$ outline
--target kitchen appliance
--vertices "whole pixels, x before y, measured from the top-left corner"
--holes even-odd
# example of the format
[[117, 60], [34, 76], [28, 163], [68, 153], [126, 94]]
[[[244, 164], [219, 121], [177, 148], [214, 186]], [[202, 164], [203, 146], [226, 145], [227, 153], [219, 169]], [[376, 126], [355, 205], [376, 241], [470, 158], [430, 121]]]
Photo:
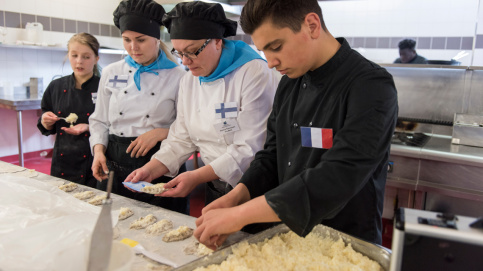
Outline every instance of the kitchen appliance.
[[470, 146], [483, 147], [483, 115], [469, 114], [455, 114], [452, 138], [452, 143], [455, 144], [467, 145]]
[[454, 270], [480, 270], [483, 266], [483, 234], [481, 219], [476, 218], [442, 213], [404, 208], [400, 208], [396, 214], [393, 235], [392, 251], [390, 267], [391, 271], [443, 270], [447, 271]]
[[37, 22], [28, 22], [25, 27], [26, 31], [26, 41], [37, 45], [41, 44], [43, 40], [43, 26], [41, 23]]

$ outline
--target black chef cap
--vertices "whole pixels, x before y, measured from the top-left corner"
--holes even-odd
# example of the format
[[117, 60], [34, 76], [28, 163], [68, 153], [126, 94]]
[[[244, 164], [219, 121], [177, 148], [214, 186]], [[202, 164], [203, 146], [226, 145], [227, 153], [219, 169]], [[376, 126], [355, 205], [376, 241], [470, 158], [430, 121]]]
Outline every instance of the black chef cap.
[[164, 8], [160, 5], [152, 0], [122, 0], [114, 12], [114, 24], [119, 28], [122, 34], [126, 30], [134, 31], [140, 33], [160, 39], [160, 27], [162, 24], [162, 19], [165, 12]]
[[234, 21], [226, 18], [224, 10], [220, 4], [214, 3], [207, 3], [200, 1], [196, 1], [194, 2], [182, 2], [177, 4], [173, 9], [173, 10], [165, 14], [163, 18], [163, 23], [170, 34], [171, 39], [181, 39], [194, 40], [214, 38], [219, 39], [236, 35], [237, 23]]

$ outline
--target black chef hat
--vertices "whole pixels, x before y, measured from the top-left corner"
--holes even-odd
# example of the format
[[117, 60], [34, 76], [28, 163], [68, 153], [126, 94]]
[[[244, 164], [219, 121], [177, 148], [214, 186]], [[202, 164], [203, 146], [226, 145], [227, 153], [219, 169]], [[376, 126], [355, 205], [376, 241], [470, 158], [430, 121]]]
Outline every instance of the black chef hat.
[[200, 1], [193, 2], [181, 2], [176, 5], [173, 10], [165, 14], [163, 18], [163, 23], [170, 34], [171, 39], [181, 39], [194, 40], [214, 38], [219, 39], [236, 35], [237, 23], [234, 21], [226, 18], [224, 10], [220, 4], [214, 3], [207, 3]]
[[165, 12], [164, 8], [160, 5], [152, 0], [122, 0], [114, 12], [114, 24], [119, 28], [122, 34], [126, 30], [134, 31], [140, 33], [160, 39], [160, 27], [162, 24], [162, 19]]

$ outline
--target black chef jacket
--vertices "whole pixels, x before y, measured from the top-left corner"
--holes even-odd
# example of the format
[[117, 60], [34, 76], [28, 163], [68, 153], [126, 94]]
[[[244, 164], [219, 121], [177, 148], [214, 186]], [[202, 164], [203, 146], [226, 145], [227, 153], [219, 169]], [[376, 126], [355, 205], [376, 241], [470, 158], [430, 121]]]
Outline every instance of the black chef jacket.
[[[267, 124], [267, 139], [263, 150], [259, 151], [240, 182], [246, 185], [252, 198], [265, 194], [268, 204], [288, 227], [299, 235], [304, 236], [310, 232], [314, 226], [320, 223], [371, 242], [381, 244], [381, 219], [388, 159], [391, 139], [396, 123], [398, 110], [396, 89], [391, 75], [383, 68], [361, 56], [358, 52], [352, 50], [345, 39], [339, 38], [341, 46], [337, 53], [324, 65], [296, 79], [283, 77], [278, 87], [272, 111]], [[333, 146], [329, 149], [321, 149], [301, 146], [301, 126], [333, 129]]]
[[[42, 125], [40, 116], [37, 126], [43, 135], [49, 135], [56, 134], [51, 167], [51, 175], [95, 188], [97, 181], [93, 178], [91, 168], [93, 159], [90, 150], [89, 139], [90, 133], [86, 132], [76, 136], [64, 132], [60, 127], [68, 127], [71, 125], [63, 120], [56, 121], [53, 130], [47, 130]], [[77, 114], [78, 119], [74, 124], [84, 123], [88, 124], [88, 119], [94, 110], [95, 106], [94, 100], [95, 100], [100, 78], [96, 76], [91, 77], [89, 80], [82, 84], [81, 89], [75, 89], [75, 79], [73, 74], [52, 81], [47, 88], [42, 98], [41, 106], [42, 114], [48, 111], [50, 111], [60, 117], [66, 117], [71, 113]]]

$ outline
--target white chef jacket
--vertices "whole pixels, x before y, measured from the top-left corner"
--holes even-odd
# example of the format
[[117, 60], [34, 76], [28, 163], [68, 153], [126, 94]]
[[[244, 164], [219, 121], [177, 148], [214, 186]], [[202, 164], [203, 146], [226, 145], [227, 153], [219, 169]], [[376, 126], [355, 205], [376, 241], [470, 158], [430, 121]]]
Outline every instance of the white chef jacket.
[[180, 79], [187, 73], [179, 66], [172, 69], [156, 69], [159, 75], [148, 72], [141, 73], [140, 78], [141, 91], [137, 89], [134, 80], [134, 75], [137, 69], [128, 65], [124, 59], [106, 66], [103, 70], [97, 94], [97, 100], [94, 113], [89, 117], [91, 151], [96, 144], [108, 145], [108, 135], [113, 134], [122, 137], [136, 137], [156, 128], [169, 128], [176, 116], [176, 104]]
[[[266, 138], [266, 123], [272, 108], [273, 100], [279, 80], [274, 71], [268, 68], [267, 64], [263, 60], [257, 59], [249, 62], [238, 68], [223, 78], [210, 82], [200, 84], [199, 78], [188, 73], [181, 80], [178, 100], [177, 117], [175, 121], [171, 126], [168, 137], [163, 143], [160, 149], [153, 157], [163, 163], [169, 170], [168, 176], [175, 176], [179, 168], [196, 150], [200, 152], [201, 158], [205, 165], [211, 165], [215, 173], [220, 179], [234, 187], [253, 159], [256, 152], [262, 148]], [[240, 130], [223, 135], [218, 133], [213, 124], [222, 122], [227, 119], [216, 119], [215, 114], [215, 104], [225, 103], [236, 102], [238, 109], [236, 120]]]

